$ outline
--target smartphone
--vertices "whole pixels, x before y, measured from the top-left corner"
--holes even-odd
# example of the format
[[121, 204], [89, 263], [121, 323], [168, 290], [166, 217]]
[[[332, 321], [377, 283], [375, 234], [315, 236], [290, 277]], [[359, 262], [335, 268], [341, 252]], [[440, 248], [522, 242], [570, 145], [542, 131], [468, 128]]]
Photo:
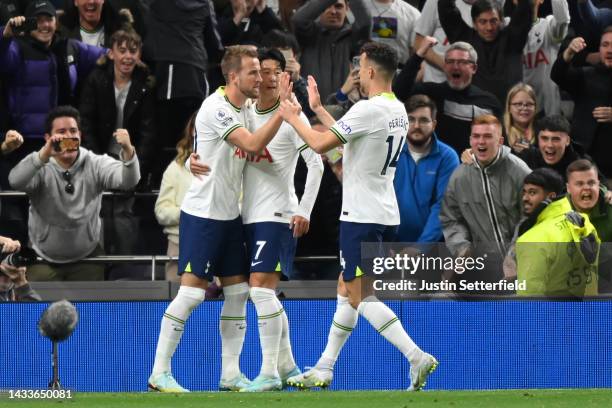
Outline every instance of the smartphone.
[[360, 56], [354, 56], [352, 59], [352, 63], [353, 69], [359, 69], [360, 67]]
[[22, 25], [18, 26], [13, 26], [12, 28], [13, 32], [18, 33], [16, 34], [24, 33], [28, 33], [37, 29], [37, 19], [34, 17], [27, 17]]
[[70, 151], [74, 151], [79, 149], [80, 144], [80, 140], [77, 138], [64, 138], [59, 141], [53, 142], [53, 150], [57, 152]]

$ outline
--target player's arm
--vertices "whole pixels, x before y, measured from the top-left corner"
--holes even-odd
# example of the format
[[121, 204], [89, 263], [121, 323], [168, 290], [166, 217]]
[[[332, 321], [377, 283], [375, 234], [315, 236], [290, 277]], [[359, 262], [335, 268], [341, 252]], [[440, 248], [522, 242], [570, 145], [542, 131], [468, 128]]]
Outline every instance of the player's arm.
[[325, 127], [330, 128], [335, 122], [335, 120], [323, 106], [321, 102], [320, 93], [319, 93], [317, 84], [313, 76], [309, 75], [308, 78], [308, 87], [307, 85], [309, 104], [311, 109], [316, 115], [318, 119]]
[[261, 127], [252, 133], [244, 127], [238, 127], [232, 131], [226, 138], [229, 142], [243, 150], [250, 153], [257, 153], [264, 149], [276, 134], [282, 122], [282, 118], [278, 112], [277, 112]]
[[[258, 153], [266, 147], [278, 131], [283, 119], [277, 111], [264, 125], [252, 133], [243, 126], [238, 126], [225, 135], [225, 139], [241, 149], [250, 153]], [[292, 95], [292, 85], [289, 74], [285, 72], [281, 74], [279, 82], [279, 96], [281, 101], [288, 100]]]
[[311, 149], [320, 154], [325, 153], [333, 148], [343, 144], [339, 137], [330, 130], [323, 132], [316, 131], [303, 122], [299, 117], [300, 109], [299, 105], [293, 102], [287, 101], [282, 101], [280, 107], [279, 112], [283, 119], [293, 127], [301, 138]]

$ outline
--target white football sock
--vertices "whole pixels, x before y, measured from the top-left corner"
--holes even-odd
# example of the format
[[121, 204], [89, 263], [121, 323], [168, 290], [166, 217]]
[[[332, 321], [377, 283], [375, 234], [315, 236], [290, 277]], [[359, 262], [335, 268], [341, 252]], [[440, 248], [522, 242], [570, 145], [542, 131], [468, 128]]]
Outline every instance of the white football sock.
[[277, 368], [280, 340], [282, 332], [282, 320], [283, 310], [277, 300], [275, 290], [259, 287], [250, 287], [250, 297], [253, 302], [257, 312], [260, 341], [262, 352], [262, 363], [260, 375], [268, 377], [279, 377]]
[[423, 353], [406, 332], [395, 313], [386, 305], [374, 296], [369, 296], [361, 302], [358, 308], [358, 312], [366, 319], [367, 319], [374, 328], [400, 351], [412, 364], [417, 361]]
[[282, 379], [293, 370], [297, 367], [294, 358], [290, 341], [290, 336], [288, 319], [281, 302], [276, 297], [276, 302], [278, 303], [278, 307], [282, 309], [283, 313], [281, 314], [282, 330], [280, 339], [278, 359], [278, 371]]
[[198, 288], [181, 286], [178, 291], [177, 295], [167, 308], [162, 318], [161, 325], [153, 369], [153, 374], [161, 373], [166, 371], [171, 372], [171, 359], [175, 351], [183, 333], [185, 323], [193, 310], [205, 300], [205, 290]]
[[321, 369], [333, 370], [334, 365], [343, 346], [357, 323], [358, 317], [358, 312], [351, 306], [347, 297], [337, 295], [337, 308], [334, 315], [332, 324], [329, 332], [327, 345], [323, 353], [315, 367]]
[[222, 365], [221, 378], [227, 380], [231, 380], [240, 374], [239, 360], [243, 345], [246, 332], [246, 305], [249, 294], [249, 285], [245, 282], [223, 287], [224, 298], [224, 302], [221, 313], [219, 326], [222, 343]]

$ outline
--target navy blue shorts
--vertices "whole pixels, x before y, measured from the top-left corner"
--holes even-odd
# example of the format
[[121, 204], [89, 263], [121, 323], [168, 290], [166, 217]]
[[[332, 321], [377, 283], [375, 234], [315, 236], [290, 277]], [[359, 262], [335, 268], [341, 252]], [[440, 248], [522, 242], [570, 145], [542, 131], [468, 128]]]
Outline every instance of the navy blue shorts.
[[240, 217], [233, 220], [225, 221], [215, 220], [194, 216], [181, 211], [179, 226], [179, 253], [178, 274], [193, 273], [199, 278], [211, 280], [213, 276], [226, 277], [247, 274], [246, 254], [242, 223]]
[[289, 224], [276, 222], [261, 222], [244, 225], [246, 238], [248, 258], [250, 261], [250, 272], [282, 272], [286, 277], [291, 277], [293, 268], [293, 262], [295, 254], [297, 239], [293, 237], [293, 231], [289, 228]]
[[[361, 243], [374, 243], [393, 242], [397, 233], [398, 226], [391, 226], [369, 223], [357, 223], [344, 221], [340, 221], [340, 238], [339, 243], [340, 255], [340, 262], [342, 269], [343, 281], [350, 281], [365, 274], [369, 274], [372, 269], [371, 265], [364, 265], [361, 254]], [[381, 245], [378, 256], [386, 256]]]

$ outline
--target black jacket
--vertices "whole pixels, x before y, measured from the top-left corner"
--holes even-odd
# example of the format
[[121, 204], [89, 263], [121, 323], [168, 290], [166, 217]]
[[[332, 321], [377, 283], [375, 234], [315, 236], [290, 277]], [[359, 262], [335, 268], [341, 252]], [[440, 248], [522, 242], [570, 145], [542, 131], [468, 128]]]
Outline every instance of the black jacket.
[[423, 59], [415, 53], [406, 63], [404, 67], [394, 81], [393, 86], [393, 91], [400, 100], [405, 101], [410, 96], [416, 94], [424, 94], [430, 97], [436, 104], [438, 110], [436, 132], [440, 140], [452, 147], [460, 157], [465, 149], [469, 147], [469, 136], [471, 132], [471, 123], [474, 118], [485, 113], [491, 113], [501, 120], [502, 110], [500, 103], [494, 95], [472, 84], [462, 90], [455, 90], [450, 87], [447, 82], [439, 83], [428, 82], [422, 83], [415, 82], [416, 76]]
[[491, 42], [484, 41], [475, 30], [464, 22], [459, 11], [455, 5], [454, 0], [439, 0], [438, 11], [441, 25], [447, 35], [449, 42], [465, 41], [471, 44], [478, 54], [478, 67], [473, 82], [478, 87], [492, 93], [501, 101], [505, 101], [508, 90], [523, 78], [521, 57], [532, 25], [532, 8], [530, 0], [520, 0], [518, 5], [512, 14], [510, 23], [500, 31], [497, 38]]
[[217, 22], [213, 7], [210, 0], [154, 0], [150, 7], [150, 11], [147, 17], [147, 35], [144, 48], [146, 60], [154, 61], [177, 62], [191, 65], [205, 72], [209, 61], [220, 61], [223, 51], [220, 37], [217, 31]]
[[233, 10], [230, 3], [219, 13], [218, 26], [218, 30], [224, 45], [228, 46], [238, 44], [251, 44], [259, 46], [265, 34], [269, 31], [273, 29], [283, 30], [282, 23], [276, 16], [270, 7], [266, 7], [260, 14], [255, 8], [249, 17], [249, 24], [242, 23], [236, 26], [233, 21]]
[[[117, 111], [115, 101], [113, 61], [108, 60], [96, 68], [86, 80], [81, 96], [79, 107], [81, 117], [82, 145], [97, 154], [105, 154], [116, 129]], [[141, 180], [146, 180], [152, 165], [152, 156], [155, 151], [156, 135], [154, 79], [149, 74], [148, 69], [137, 66], [134, 71], [131, 84], [124, 107], [123, 128], [128, 130], [132, 144], [136, 149], [141, 170]]]

